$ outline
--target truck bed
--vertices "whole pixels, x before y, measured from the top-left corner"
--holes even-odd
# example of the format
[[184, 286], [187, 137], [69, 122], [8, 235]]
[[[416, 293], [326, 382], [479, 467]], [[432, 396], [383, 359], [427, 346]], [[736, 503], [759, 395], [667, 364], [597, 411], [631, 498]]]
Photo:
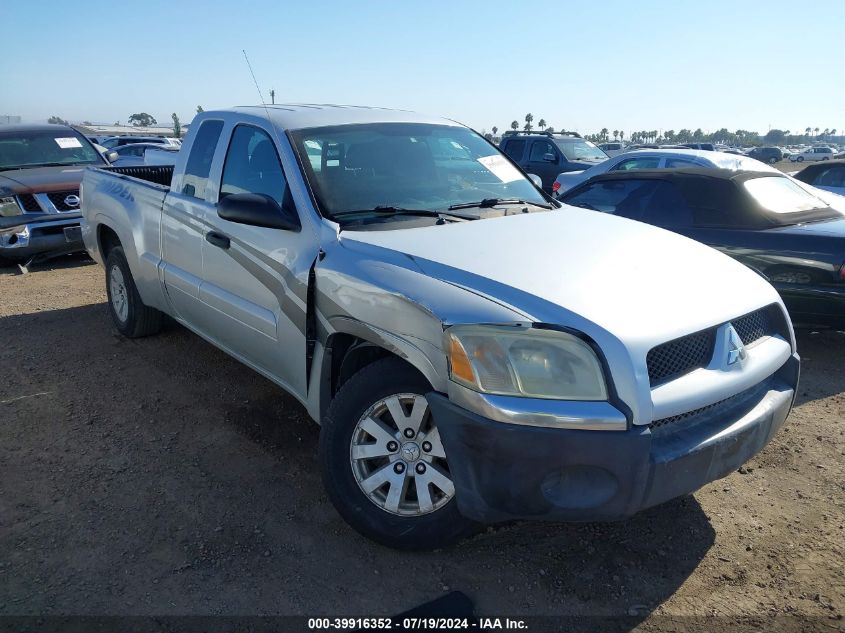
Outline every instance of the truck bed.
[[154, 184], [164, 187], [169, 190], [174, 170], [174, 165], [139, 165], [137, 166], [127, 166], [119, 167], [113, 166], [100, 168], [101, 171], [109, 172], [116, 175], [120, 175], [142, 180]]

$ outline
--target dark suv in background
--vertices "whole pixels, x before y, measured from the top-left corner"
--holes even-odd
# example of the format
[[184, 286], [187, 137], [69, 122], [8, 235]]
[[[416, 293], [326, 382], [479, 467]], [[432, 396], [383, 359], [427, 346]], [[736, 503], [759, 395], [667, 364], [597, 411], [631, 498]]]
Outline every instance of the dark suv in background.
[[537, 175], [542, 181], [543, 189], [550, 194], [553, 184], [559, 173], [584, 170], [607, 159], [608, 155], [592, 143], [582, 138], [579, 134], [572, 132], [535, 132], [507, 131], [499, 144], [501, 150], [527, 173]]
[[784, 160], [783, 151], [777, 147], [755, 147], [746, 154], [750, 157], [765, 163], [772, 164]]

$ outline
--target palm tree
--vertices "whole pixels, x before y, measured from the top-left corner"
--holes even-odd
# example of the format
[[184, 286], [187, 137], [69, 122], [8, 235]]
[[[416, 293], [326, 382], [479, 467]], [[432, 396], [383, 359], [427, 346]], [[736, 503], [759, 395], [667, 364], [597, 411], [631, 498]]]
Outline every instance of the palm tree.
[[531, 131], [532, 127], [532, 122], [534, 119], [533, 114], [529, 113], [525, 115], [525, 122], [524, 129], [527, 131]]
[[608, 138], [608, 127], [607, 129], [606, 127], [601, 129], [600, 134], [601, 140], [606, 141]]
[[814, 128], [815, 136], [817, 137], [819, 133], [819, 128], [817, 127]]
[[620, 142], [624, 140], [624, 131], [620, 130], [619, 133]]
[[613, 132], [614, 140], [616, 140], [618, 138], [619, 134], [619, 130], [614, 130]]
[[807, 137], [809, 137], [812, 130], [812, 128], [811, 127], [807, 127], [806, 129], [805, 127], [805, 133]]
[[492, 132], [495, 137], [498, 131], [498, 130], [497, 126], [493, 126], [492, 128]]
[[512, 120], [511, 126], [512, 130], [516, 131], [519, 127], [519, 125], [518, 121], [514, 120], [513, 122]]
[[543, 130], [547, 125], [545, 120], [541, 118], [537, 124], [540, 129]]

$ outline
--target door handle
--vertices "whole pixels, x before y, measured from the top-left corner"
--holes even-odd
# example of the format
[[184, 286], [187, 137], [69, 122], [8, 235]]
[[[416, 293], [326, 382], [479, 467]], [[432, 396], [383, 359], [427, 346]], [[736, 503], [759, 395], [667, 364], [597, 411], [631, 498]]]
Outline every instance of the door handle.
[[230, 238], [220, 233], [213, 231], [206, 233], [205, 237], [206, 241], [213, 245], [223, 249], [229, 249], [230, 245]]

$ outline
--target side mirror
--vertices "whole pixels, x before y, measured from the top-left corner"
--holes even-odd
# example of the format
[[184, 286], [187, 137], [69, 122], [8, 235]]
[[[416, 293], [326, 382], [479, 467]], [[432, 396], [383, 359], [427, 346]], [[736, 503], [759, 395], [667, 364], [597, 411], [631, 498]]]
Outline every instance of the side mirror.
[[119, 159], [120, 155], [115, 151], [108, 151], [106, 154], [106, 159], [111, 163], [112, 163]]
[[543, 158], [545, 162], [556, 163], [557, 161], [557, 157], [552, 153], [546, 153]]
[[542, 179], [538, 176], [534, 174], [528, 174], [528, 178], [534, 183], [536, 187], [541, 188], [543, 187]]
[[301, 227], [300, 220], [294, 212], [284, 209], [270, 195], [251, 193], [226, 194], [218, 203], [218, 216], [232, 222], [248, 225], [292, 231], [299, 231]]

